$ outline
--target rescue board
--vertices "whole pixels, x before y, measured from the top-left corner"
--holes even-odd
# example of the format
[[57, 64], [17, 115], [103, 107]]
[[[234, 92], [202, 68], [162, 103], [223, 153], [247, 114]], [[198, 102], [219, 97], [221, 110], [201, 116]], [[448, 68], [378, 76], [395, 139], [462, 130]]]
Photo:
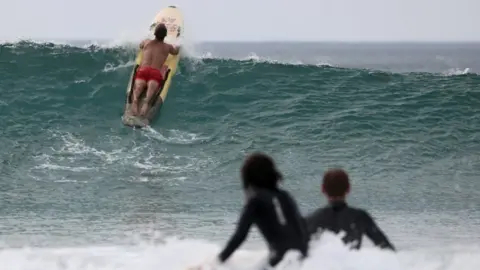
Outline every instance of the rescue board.
[[[164, 78], [163, 82], [161, 83], [157, 93], [153, 98], [151, 102], [151, 107], [144, 117], [131, 115], [131, 106], [133, 98], [133, 90], [135, 74], [142, 60], [142, 50], [138, 50], [134, 66], [127, 85], [126, 96], [126, 100], [124, 112], [122, 119], [123, 124], [131, 127], [142, 128], [149, 125], [163, 105], [167, 97], [168, 92], [172, 82], [172, 79], [176, 72], [180, 59], [180, 55], [169, 55], [166, 60], [162, 71]], [[183, 15], [179, 9], [175, 6], [170, 6], [159, 11], [154, 18], [150, 28], [149, 38], [153, 38], [155, 27], [160, 23], [164, 23], [167, 28], [167, 35], [164, 40], [165, 42], [173, 45], [177, 45], [183, 32], [183, 28], [184, 24]], [[139, 99], [139, 111], [145, 100], [146, 89], [145, 89]]]

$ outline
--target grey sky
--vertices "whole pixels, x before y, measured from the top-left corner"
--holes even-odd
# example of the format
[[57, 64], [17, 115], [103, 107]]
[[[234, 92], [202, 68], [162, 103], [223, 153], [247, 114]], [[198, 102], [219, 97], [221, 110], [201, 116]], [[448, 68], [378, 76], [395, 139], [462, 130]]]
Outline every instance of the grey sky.
[[253, 41], [264, 40], [341, 41], [470, 41], [480, 41], [480, 0], [297, 0], [293, 1], [277, 0], [175, 0], [170, 1], [148, 0], [133, 1], [119, 0], [43, 0], [39, 1], [27, 0], [3, 1], [0, 11], [0, 38], [5, 39], [19, 38], [50, 39], [54, 38], [77, 39], [101, 38], [112, 39], [134, 39], [141, 38], [157, 11], [171, 4], [177, 5], [183, 10], [187, 38], [192, 41], [229, 40]]

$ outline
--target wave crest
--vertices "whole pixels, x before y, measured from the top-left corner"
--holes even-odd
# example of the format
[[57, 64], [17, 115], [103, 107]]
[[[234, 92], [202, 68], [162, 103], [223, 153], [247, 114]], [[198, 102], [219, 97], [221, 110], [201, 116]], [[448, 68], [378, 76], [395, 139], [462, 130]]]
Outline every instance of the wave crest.
[[[361, 61], [355, 62], [355, 58], [348, 62], [336, 61], [329, 57], [324, 56], [320, 57], [312, 55], [308, 61], [293, 56], [287, 57], [278, 57], [266, 55], [265, 56], [260, 53], [250, 51], [243, 55], [230, 55], [223, 53], [219, 54], [209, 50], [201, 50], [197, 49], [202, 45], [187, 42], [183, 45], [185, 49], [182, 53], [183, 56], [192, 61], [200, 63], [204, 60], [226, 60], [257, 63], [264, 63], [278, 65], [306, 66], [321, 67], [333, 67], [358, 70], [370, 70], [374, 72], [407, 73], [435, 73], [444, 76], [460, 76], [474, 74], [479, 74], [469, 67], [452, 66], [452, 61], [446, 63], [443, 57], [436, 56], [434, 60], [441, 63], [442, 65], [449, 64], [449, 67], [439, 69], [436, 71], [426, 71], [416, 70], [412, 71], [406, 70], [401, 70], [397, 71], [393, 68], [385, 68], [385, 64], [377, 65], [363, 65]], [[114, 52], [123, 54], [128, 53], [132, 59], [137, 48], [137, 43], [129, 40], [96, 40], [92, 41], [88, 40], [75, 41], [57, 40], [18, 40], [14, 41], [4, 42], [0, 45], [0, 57], [3, 49], [11, 49], [15, 50], [30, 49], [63, 50], [73, 49], [87, 50], [93, 52]], [[393, 63], [391, 65], [399, 65]]]

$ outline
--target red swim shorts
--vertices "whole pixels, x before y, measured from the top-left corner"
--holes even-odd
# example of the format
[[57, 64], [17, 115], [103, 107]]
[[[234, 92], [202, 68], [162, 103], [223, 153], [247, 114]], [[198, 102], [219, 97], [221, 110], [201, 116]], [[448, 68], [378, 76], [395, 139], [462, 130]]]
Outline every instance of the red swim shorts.
[[151, 80], [157, 81], [160, 85], [163, 80], [163, 76], [160, 70], [150, 67], [146, 66], [148, 67], [139, 67], [136, 73], [135, 79], [145, 80], [147, 82]]

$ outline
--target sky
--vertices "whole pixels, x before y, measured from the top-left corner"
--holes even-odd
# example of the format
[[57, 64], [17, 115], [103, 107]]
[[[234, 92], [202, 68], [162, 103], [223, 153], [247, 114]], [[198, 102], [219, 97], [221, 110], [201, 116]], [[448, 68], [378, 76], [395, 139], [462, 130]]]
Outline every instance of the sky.
[[187, 39], [199, 42], [208, 41], [425, 41], [480, 41], [480, 0], [297, 0], [293, 1], [279, 0], [145, 0], [136, 1], [118, 0], [44, 0], [40, 1], [26, 0], [5, 1], [0, 8], [0, 39], [141, 39], [145, 34], [155, 14], [161, 9], [170, 5], [175, 5], [181, 9], [185, 19], [185, 34]]

